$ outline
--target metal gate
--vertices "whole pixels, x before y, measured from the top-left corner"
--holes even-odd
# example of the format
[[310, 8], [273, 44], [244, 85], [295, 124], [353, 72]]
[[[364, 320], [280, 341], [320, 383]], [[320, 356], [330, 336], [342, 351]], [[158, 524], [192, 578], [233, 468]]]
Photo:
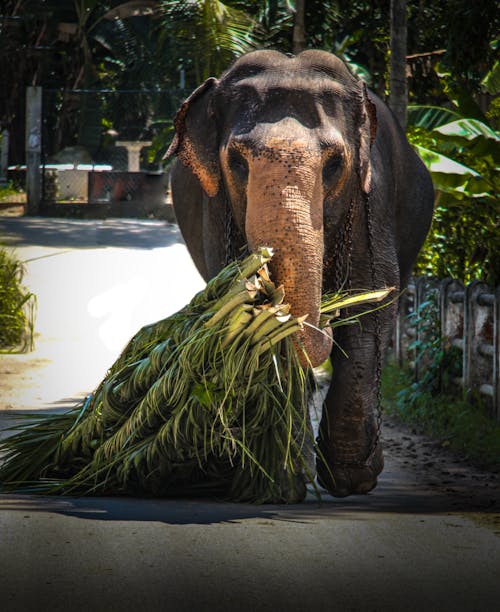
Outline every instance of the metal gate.
[[[166, 204], [168, 179], [160, 161], [173, 135], [173, 117], [183, 98], [183, 92], [179, 90], [51, 90], [37, 88], [29, 88], [28, 99], [26, 144], [27, 156], [26, 164], [9, 168], [9, 178], [19, 185], [26, 183], [28, 192], [32, 188], [37, 205], [29, 212], [72, 216], [119, 215], [146, 216], [157, 213]], [[30, 94], [35, 101], [30, 115]]]

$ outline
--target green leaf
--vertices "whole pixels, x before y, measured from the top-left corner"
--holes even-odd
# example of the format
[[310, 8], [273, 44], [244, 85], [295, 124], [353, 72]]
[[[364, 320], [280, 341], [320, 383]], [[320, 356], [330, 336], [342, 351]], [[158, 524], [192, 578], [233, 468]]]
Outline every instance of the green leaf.
[[465, 196], [474, 198], [485, 197], [490, 197], [490, 187], [475, 170], [437, 152], [417, 145], [413, 145], [431, 173], [434, 185], [436, 189], [444, 192], [453, 194], [456, 198], [461, 199]]
[[500, 92], [500, 60], [497, 60], [490, 71], [487, 73], [481, 82], [481, 84], [486, 90], [489, 94], [494, 95], [498, 95]]
[[369, 85], [371, 84], [372, 80], [371, 74], [368, 69], [363, 66], [359, 64], [349, 60], [347, 56], [344, 56], [345, 63], [346, 63], [351, 71], [355, 76]]
[[437, 127], [441, 126], [457, 119], [461, 119], [461, 115], [455, 111], [445, 108], [422, 105], [412, 105], [408, 107], [408, 124], [417, 127], [421, 127], [430, 131]]
[[477, 138], [485, 138], [500, 142], [500, 136], [497, 132], [481, 121], [474, 119], [461, 118], [446, 124], [436, 127], [433, 131], [448, 137], [459, 137], [471, 141]]
[[446, 142], [466, 148], [472, 153], [479, 158], [490, 158], [490, 162], [494, 167], [500, 163], [500, 134], [483, 122], [475, 119], [463, 118], [438, 127], [433, 130], [433, 134], [439, 134], [439, 138]]
[[324, 297], [321, 306], [321, 313], [330, 313], [340, 309], [367, 303], [372, 303], [379, 302], [386, 298], [395, 288], [391, 287], [380, 290], [364, 292], [357, 294], [335, 294], [331, 297], [327, 296]]
[[436, 151], [417, 145], [413, 145], [431, 173], [450, 174], [462, 176], [466, 175], [479, 176], [477, 172], [471, 168], [459, 163], [452, 159]]

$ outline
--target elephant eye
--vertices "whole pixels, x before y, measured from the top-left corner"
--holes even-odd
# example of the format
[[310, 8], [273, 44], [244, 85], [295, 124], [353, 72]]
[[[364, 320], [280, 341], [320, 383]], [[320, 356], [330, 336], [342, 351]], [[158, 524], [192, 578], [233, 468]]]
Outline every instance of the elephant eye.
[[235, 149], [230, 149], [228, 157], [228, 162], [229, 166], [233, 173], [237, 175], [241, 180], [246, 180], [248, 176], [248, 165], [246, 159]]
[[343, 158], [341, 153], [335, 153], [327, 159], [324, 165], [323, 170], [323, 181], [325, 185], [331, 185], [335, 179], [338, 171], [341, 167], [343, 162]]

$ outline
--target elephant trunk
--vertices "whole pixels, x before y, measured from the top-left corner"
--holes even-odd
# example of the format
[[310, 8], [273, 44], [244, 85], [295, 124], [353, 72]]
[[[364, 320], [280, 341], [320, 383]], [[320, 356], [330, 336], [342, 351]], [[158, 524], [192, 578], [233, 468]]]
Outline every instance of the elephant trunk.
[[[299, 353], [302, 365], [316, 367], [329, 356], [332, 346], [331, 336], [318, 329], [322, 288], [323, 248], [323, 226], [322, 193], [321, 174], [319, 170], [320, 159], [306, 150], [301, 150], [297, 142], [282, 142], [266, 147], [266, 154], [256, 155], [249, 165], [249, 175], [245, 229], [250, 248], [266, 245], [273, 247], [275, 254], [269, 268], [275, 283], [285, 285], [286, 301], [290, 304], [292, 314], [297, 316], [308, 315], [307, 321], [298, 339]], [[269, 159], [271, 152], [275, 159]]]

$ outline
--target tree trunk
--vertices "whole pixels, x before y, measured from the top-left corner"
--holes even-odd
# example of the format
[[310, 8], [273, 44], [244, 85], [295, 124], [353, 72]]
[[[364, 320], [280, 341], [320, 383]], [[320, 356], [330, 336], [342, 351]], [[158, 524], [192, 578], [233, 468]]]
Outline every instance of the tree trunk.
[[294, 24], [293, 33], [293, 53], [297, 55], [306, 48], [305, 27], [305, 0], [297, 0], [296, 3]]
[[391, 38], [390, 43], [391, 49], [389, 97], [389, 106], [397, 118], [402, 128], [406, 129], [407, 86], [406, 77], [406, 59], [407, 37], [406, 10], [406, 0], [391, 0], [390, 10], [391, 12]]

